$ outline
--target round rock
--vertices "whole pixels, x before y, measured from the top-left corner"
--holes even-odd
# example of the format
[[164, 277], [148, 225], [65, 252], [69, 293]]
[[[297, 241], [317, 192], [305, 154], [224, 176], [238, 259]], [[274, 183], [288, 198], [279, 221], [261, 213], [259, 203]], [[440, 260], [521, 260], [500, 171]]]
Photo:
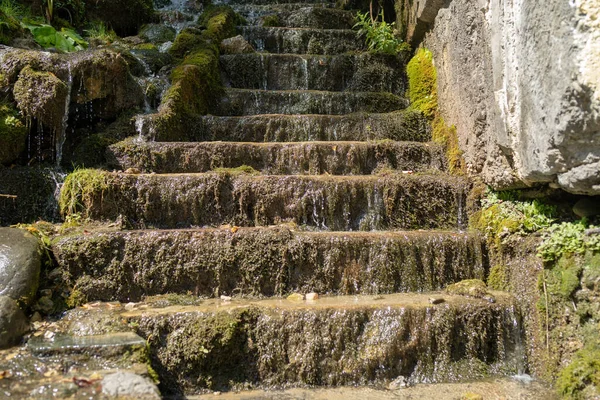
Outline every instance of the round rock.
[[38, 239], [26, 231], [20, 229], [10, 228], [0, 228], [0, 296], [7, 296], [15, 300], [22, 301], [29, 304], [33, 301], [38, 287], [41, 264], [41, 251]]
[[23, 335], [29, 330], [29, 323], [26, 316], [20, 308], [15, 300], [5, 296], [0, 296], [0, 348], [4, 348], [9, 347], [18, 343]]
[[107, 375], [103, 378], [102, 385], [102, 391], [104, 395], [115, 397], [125, 396], [140, 399], [161, 399], [160, 394], [155, 384], [148, 379], [131, 372], [119, 372]]

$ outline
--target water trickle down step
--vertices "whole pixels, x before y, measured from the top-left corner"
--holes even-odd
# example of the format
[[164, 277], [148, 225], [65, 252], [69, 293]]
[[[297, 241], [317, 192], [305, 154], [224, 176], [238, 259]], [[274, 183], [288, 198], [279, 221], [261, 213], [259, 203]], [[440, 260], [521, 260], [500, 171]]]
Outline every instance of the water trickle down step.
[[[354, 31], [342, 29], [343, 20], [326, 27], [323, 16], [348, 14], [327, 8], [332, 4], [298, 6], [298, 0], [266, 4], [256, 0], [235, 0], [228, 2], [247, 15], [252, 26], [239, 26], [239, 32], [261, 53], [223, 56], [220, 61], [227, 94], [213, 115], [199, 117], [197, 130], [188, 133], [187, 141], [224, 141], [228, 143], [121, 143], [108, 150], [116, 168], [153, 172], [149, 174], [104, 173], [101, 187], [86, 192], [85, 205], [88, 216], [98, 220], [122, 219], [134, 227], [160, 227], [168, 230], [103, 231], [72, 235], [54, 242], [54, 251], [67, 287], [75, 287], [90, 301], [139, 301], [151, 295], [172, 294], [118, 311], [149, 343], [153, 366], [159, 373], [165, 394], [189, 395], [208, 390], [230, 390], [234, 388], [384, 384], [401, 379], [409, 383], [455, 381], [516, 373], [523, 363], [518, 309], [508, 295], [494, 292], [496, 302], [432, 293], [462, 279], [486, 279], [489, 268], [484, 242], [479, 236], [460, 231], [466, 224], [467, 179], [446, 175], [438, 148], [428, 143], [398, 143], [391, 140], [429, 141], [431, 136], [425, 120], [401, 97], [405, 89], [404, 60], [361, 54], [365, 47]], [[276, 297], [258, 302], [251, 299], [312, 291], [332, 296], [294, 303]], [[277, 15], [279, 27], [257, 26], [265, 15]], [[206, 172], [216, 168], [239, 167], [237, 171]], [[357, 143], [376, 139], [393, 139], [385, 142]], [[239, 143], [235, 141], [274, 142], [261, 144]]]

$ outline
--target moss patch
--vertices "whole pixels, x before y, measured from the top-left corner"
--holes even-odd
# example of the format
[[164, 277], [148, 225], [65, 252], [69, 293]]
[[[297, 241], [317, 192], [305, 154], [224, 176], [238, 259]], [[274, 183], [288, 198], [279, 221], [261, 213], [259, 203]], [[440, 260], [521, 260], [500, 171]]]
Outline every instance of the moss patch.
[[487, 288], [486, 284], [482, 280], [476, 279], [468, 279], [450, 285], [446, 288], [446, 292], [449, 294], [467, 296], [472, 297], [479, 298], [483, 297], [487, 295]]
[[590, 399], [600, 397], [600, 341], [597, 337], [594, 342], [587, 345], [580, 350], [576, 352], [571, 363], [561, 371], [556, 382], [556, 386], [559, 393], [564, 399]]
[[25, 149], [27, 134], [27, 130], [25, 124], [17, 110], [10, 103], [4, 102], [0, 102], [0, 164], [8, 165], [16, 160], [21, 152]]
[[61, 214], [66, 215], [70, 215], [82, 212], [86, 212], [94, 201], [98, 201], [97, 196], [102, 198], [104, 190], [108, 189], [110, 180], [110, 173], [104, 171], [92, 169], [79, 169], [68, 175], [62, 187], [60, 195], [59, 203]]
[[437, 83], [437, 73], [433, 61], [433, 54], [428, 49], [420, 48], [407, 65], [407, 73], [409, 84], [407, 95], [411, 102], [411, 108], [420, 112], [432, 122], [432, 140], [443, 145], [446, 150], [446, 156], [448, 160], [448, 167], [450, 172], [457, 175], [463, 175], [466, 171], [466, 165], [459, 146], [456, 127], [447, 125], [439, 112], [438, 106]]

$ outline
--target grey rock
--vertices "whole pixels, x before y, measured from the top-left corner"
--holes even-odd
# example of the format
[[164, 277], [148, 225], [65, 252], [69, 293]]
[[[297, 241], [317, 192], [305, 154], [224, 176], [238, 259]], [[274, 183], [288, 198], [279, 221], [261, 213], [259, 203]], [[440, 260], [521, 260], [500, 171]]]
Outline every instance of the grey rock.
[[[469, 172], [479, 175], [495, 189], [523, 187], [544, 183], [578, 194], [600, 195], [600, 50], [597, 45], [600, 39], [600, 0], [573, 2], [562, 0], [524, 0], [519, 2], [479, 0], [456, 0], [449, 2], [431, 0], [412, 6], [413, 18], [419, 21], [407, 30], [432, 29], [424, 37], [425, 46], [432, 50], [438, 74], [438, 94], [442, 113], [447, 123], [456, 125], [461, 148], [464, 152]], [[429, 23], [431, 15], [435, 15], [434, 23]]]
[[590, 217], [600, 215], [600, 197], [587, 197], [579, 200], [573, 207], [573, 211], [577, 216], [582, 217]]
[[28, 305], [33, 301], [38, 287], [41, 264], [41, 254], [40, 245], [38, 239], [26, 231], [20, 229], [8, 228], [0, 228], [0, 296], [7, 296], [15, 300], [25, 301]]
[[223, 40], [220, 45], [220, 49], [223, 54], [233, 54], [254, 53], [255, 49], [240, 35], [233, 37]]
[[138, 35], [150, 42], [156, 44], [161, 44], [170, 41], [174, 41], [176, 34], [176, 30], [173, 28], [163, 24], [148, 24], [143, 27]]
[[119, 372], [105, 376], [102, 382], [102, 390], [103, 394], [114, 397], [119, 396], [129, 396], [140, 399], [160, 399], [160, 394], [155, 384], [148, 379], [131, 372]]
[[17, 344], [21, 338], [29, 329], [29, 323], [25, 315], [18, 305], [15, 300], [5, 296], [0, 296], [0, 348], [5, 348]]

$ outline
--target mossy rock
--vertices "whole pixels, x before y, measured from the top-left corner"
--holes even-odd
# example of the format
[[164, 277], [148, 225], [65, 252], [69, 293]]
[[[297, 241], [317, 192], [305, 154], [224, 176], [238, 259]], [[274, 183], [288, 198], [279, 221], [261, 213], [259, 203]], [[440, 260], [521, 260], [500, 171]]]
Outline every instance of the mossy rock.
[[97, 0], [86, 2], [86, 15], [88, 20], [102, 20], [120, 36], [129, 36], [137, 34], [139, 28], [144, 24], [155, 21], [155, 12], [152, 0]]
[[50, 128], [57, 133], [62, 126], [68, 93], [68, 89], [67, 85], [51, 72], [43, 72], [37, 71], [28, 66], [21, 70], [19, 77], [14, 86], [13, 93], [15, 99], [18, 107], [26, 117], [35, 118], [44, 126]]
[[487, 287], [485, 283], [481, 280], [477, 279], [468, 279], [470, 280], [465, 280], [449, 285], [446, 289], [446, 293], [453, 295], [459, 295], [472, 297], [477, 298], [482, 298], [488, 295]]
[[8, 165], [16, 160], [25, 149], [27, 136], [27, 129], [24, 122], [16, 109], [11, 104], [2, 102], [0, 104], [0, 164]]
[[0, 9], [0, 44], [6, 45], [10, 45], [13, 39], [22, 36], [24, 32], [19, 23], [16, 19], [6, 14]]
[[149, 24], [142, 27], [140, 31], [139, 36], [154, 44], [160, 44], [171, 41], [171, 42], [175, 40], [176, 35], [176, 31], [174, 28], [161, 24]]

